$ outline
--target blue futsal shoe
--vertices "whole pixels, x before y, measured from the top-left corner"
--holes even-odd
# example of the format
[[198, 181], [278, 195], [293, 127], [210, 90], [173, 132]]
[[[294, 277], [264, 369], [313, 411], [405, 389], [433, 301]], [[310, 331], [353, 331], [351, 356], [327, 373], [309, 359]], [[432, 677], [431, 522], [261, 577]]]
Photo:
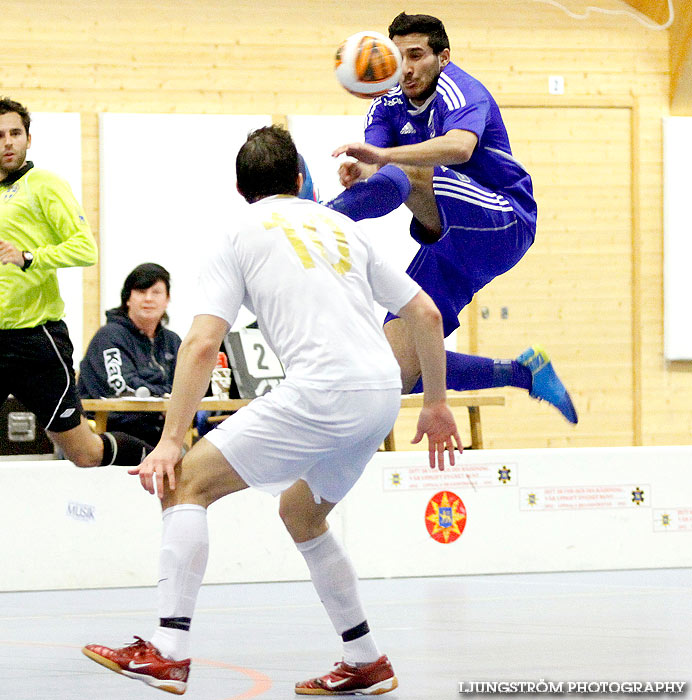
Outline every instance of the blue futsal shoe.
[[516, 361], [530, 369], [532, 374], [532, 386], [530, 392], [530, 396], [539, 400], [544, 400], [556, 407], [568, 421], [574, 424], [578, 422], [577, 414], [570, 397], [564, 385], [554, 370], [552, 363], [547, 353], [541, 346], [536, 345], [527, 349], [518, 357]]

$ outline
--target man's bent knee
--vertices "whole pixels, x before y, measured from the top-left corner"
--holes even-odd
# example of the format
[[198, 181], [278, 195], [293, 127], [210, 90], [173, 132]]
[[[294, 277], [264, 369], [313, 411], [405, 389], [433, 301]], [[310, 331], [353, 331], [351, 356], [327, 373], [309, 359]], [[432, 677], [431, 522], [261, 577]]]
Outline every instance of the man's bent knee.
[[302, 513], [295, 509], [286, 509], [280, 506], [279, 514], [286, 528], [294, 542], [298, 543], [309, 541], [325, 533], [329, 529], [325, 516], [315, 520], [308, 518]]
[[315, 503], [313, 494], [306, 482], [300, 480], [281, 494], [279, 514], [294, 542], [305, 542], [320, 536], [326, 532], [328, 528], [326, 517], [336, 505], [323, 500], [320, 504]]
[[408, 166], [398, 166], [403, 169], [407, 176], [411, 185], [411, 192], [405, 203], [423, 229], [418, 232], [417, 238], [427, 243], [433, 243], [438, 240], [442, 230], [438, 209], [433, 187], [433, 181], [434, 169], [430, 167]]
[[181, 504], [193, 504], [200, 505], [206, 508], [213, 502], [209, 495], [210, 485], [203, 477], [203, 473], [196, 469], [194, 463], [187, 462], [190, 452], [175, 466], [175, 490], [170, 490], [167, 480], [162, 501], [163, 508]]
[[433, 183], [434, 168], [430, 167], [421, 166], [401, 165], [397, 164], [406, 174], [413, 190], [421, 190], [428, 191], [432, 194], [433, 188], [432, 181]]
[[212, 503], [228, 494], [247, 488], [247, 485], [232, 467], [217, 448], [205, 439], [201, 439], [185, 456], [176, 466], [176, 490], [165, 489], [163, 500], [163, 508], [184, 503], [198, 504], [206, 508]]
[[101, 466], [100, 460], [94, 459], [92, 455], [88, 454], [84, 454], [80, 453], [71, 455], [65, 451], [65, 457], [74, 464], [77, 468], [91, 468]]
[[101, 465], [103, 454], [103, 444], [100, 437], [91, 431], [87, 424], [84, 420], [79, 426], [63, 432], [46, 431], [47, 435], [51, 440], [64, 454], [67, 459], [80, 468], [96, 467]]

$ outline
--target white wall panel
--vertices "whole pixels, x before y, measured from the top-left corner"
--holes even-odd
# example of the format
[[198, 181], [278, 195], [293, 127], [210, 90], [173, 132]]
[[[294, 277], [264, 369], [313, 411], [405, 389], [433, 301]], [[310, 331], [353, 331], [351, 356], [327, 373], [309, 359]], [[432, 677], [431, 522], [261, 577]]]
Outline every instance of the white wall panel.
[[[32, 137], [32, 145], [26, 157], [34, 163], [35, 167], [50, 170], [62, 176], [70, 185], [78, 201], [82, 203], [82, 174], [81, 129], [80, 115], [76, 113], [31, 113], [32, 121], [30, 129]], [[66, 313], [65, 319], [75, 349], [74, 362], [77, 367], [82, 354], [83, 324], [83, 268], [63, 268], [58, 271], [58, 278], [62, 297], [65, 303]], [[95, 221], [89, 223], [94, 226]]]
[[101, 181], [100, 197], [101, 271], [101, 311], [120, 305], [120, 291], [126, 275], [141, 262], [155, 262], [164, 266], [171, 274], [170, 328], [184, 337], [196, 310], [196, 284], [200, 266], [214, 251], [214, 242], [232, 223], [237, 212], [247, 205], [235, 188], [235, 157], [250, 130], [272, 123], [268, 115], [117, 114], [100, 114]]
[[[429, 470], [426, 452], [377, 453], [353, 489], [330, 517], [331, 525], [346, 544], [360, 577], [377, 577], [677, 567], [692, 567], [692, 486], [688, 477], [692, 447], [471, 450], [458, 457], [458, 465], [443, 472]], [[158, 499], [150, 495], [121, 467], [81, 470], [66, 462], [46, 461], [0, 461], [0, 485], [5, 501], [0, 513], [0, 531], [15, 533], [0, 540], [0, 590], [26, 590], [154, 585], [156, 578], [161, 523]], [[206, 583], [307, 580], [307, 570], [278, 517], [278, 499], [250, 489], [218, 501], [209, 508], [210, 555]], [[443, 490], [462, 502], [465, 518], [455, 524], [462, 534], [445, 544], [430, 536], [425, 515], [430, 503]]]
[[692, 360], [692, 218], [689, 205], [692, 198], [692, 178], [690, 171], [692, 160], [692, 117], [669, 117], [663, 119], [664, 173], [664, 347], [666, 360]]

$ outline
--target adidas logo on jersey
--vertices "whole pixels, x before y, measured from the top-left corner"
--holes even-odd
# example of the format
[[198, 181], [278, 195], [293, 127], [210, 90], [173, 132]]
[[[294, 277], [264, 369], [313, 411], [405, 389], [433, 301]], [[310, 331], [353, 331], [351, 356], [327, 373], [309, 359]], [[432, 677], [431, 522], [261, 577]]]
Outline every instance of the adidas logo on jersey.
[[414, 134], [415, 130], [413, 126], [412, 126], [410, 122], [408, 122], [401, 128], [400, 133], [401, 135], [410, 134]]

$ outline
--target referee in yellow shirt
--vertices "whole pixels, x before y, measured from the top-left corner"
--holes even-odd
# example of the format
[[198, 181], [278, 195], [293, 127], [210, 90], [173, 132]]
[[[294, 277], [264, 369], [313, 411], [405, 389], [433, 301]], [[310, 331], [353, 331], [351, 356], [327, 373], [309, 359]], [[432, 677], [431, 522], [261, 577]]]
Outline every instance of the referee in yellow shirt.
[[123, 433], [93, 434], [83, 414], [76, 388], [72, 357], [73, 347], [64, 321], [64, 303], [60, 295], [56, 271], [60, 267], [90, 266], [97, 262], [98, 253], [95, 241], [82, 209], [65, 181], [53, 173], [36, 168], [25, 157], [31, 143], [29, 111], [22, 105], [8, 98], [0, 98], [0, 264], [0, 406], [11, 393], [34, 413], [52, 441], [60, 447], [67, 458], [81, 468], [110, 464], [137, 465], [151, 448], [146, 443]]

